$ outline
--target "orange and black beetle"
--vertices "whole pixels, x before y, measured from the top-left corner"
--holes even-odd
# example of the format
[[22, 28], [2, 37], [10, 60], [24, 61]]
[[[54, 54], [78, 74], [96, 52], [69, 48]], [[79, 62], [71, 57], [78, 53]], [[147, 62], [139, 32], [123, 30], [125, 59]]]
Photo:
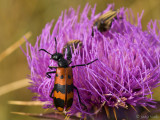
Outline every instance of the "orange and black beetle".
[[50, 74], [55, 73], [56, 73], [55, 77], [55, 81], [53, 90], [51, 92], [50, 97], [53, 98], [55, 107], [60, 111], [62, 112], [65, 108], [66, 112], [72, 105], [73, 101], [73, 92], [74, 88], [76, 90], [78, 95], [79, 101], [84, 107], [86, 110], [87, 108], [81, 101], [78, 90], [74, 85], [73, 83], [73, 79], [72, 68], [79, 66], [85, 66], [90, 64], [94, 62], [99, 59], [96, 59], [93, 61], [89, 63], [85, 64], [70, 66], [68, 65], [70, 65], [72, 61], [70, 61], [71, 58], [70, 46], [68, 46], [66, 47], [68, 52], [67, 53], [67, 60], [65, 59], [64, 58], [63, 54], [59, 53], [57, 53], [57, 46], [56, 37], [55, 39], [55, 45], [56, 53], [52, 54], [45, 50], [46, 49], [41, 49], [38, 51], [43, 51], [51, 55], [51, 59], [52, 59], [58, 62], [58, 67], [53, 66], [49, 66], [50, 69], [56, 69], [56, 71], [51, 71], [46, 73], [47, 77], [50, 78], [51, 78]]

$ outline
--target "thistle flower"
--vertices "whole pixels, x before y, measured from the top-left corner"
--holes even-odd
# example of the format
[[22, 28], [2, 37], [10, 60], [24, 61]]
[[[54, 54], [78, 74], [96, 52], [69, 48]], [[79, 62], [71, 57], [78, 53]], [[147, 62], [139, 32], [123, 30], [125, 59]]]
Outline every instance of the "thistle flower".
[[[155, 22], [151, 21], [148, 25], [148, 30], [142, 31], [141, 22], [142, 15], [138, 17], [138, 25], [133, 25], [128, 21], [125, 14], [127, 10], [123, 8], [120, 9], [116, 19], [114, 19], [110, 29], [101, 33], [98, 29], [94, 28], [94, 36], [91, 35], [94, 21], [102, 14], [100, 13], [95, 15], [96, 6], [93, 8], [87, 4], [81, 14], [79, 14], [79, 9], [76, 11], [71, 8], [67, 11], [63, 12], [57, 21], [52, 31], [51, 32], [53, 21], [47, 24], [43, 30], [41, 35], [37, 37], [36, 45], [32, 46], [28, 41], [26, 45], [27, 49], [26, 55], [31, 73], [30, 78], [32, 81], [29, 89], [38, 95], [34, 98], [42, 101], [49, 102], [44, 107], [55, 108], [53, 104], [53, 99], [49, 97], [54, 85], [54, 74], [49, 78], [46, 77], [46, 72], [50, 71], [49, 66], [58, 66], [56, 62], [50, 59], [50, 55], [43, 52], [39, 52], [39, 49], [45, 49], [51, 53], [55, 53], [55, 43], [54, 39], [56, 36], [57, 42], [57, 51], [61, 53], [64, 45], [69, 41], [74, 40], [80, 40], [82, 43], [82, 47], [72, 52], [72, 61], [71, 65], [74, 65], [87, 63], [97, 58], [99, 59], [94, 63], [84, 67], [79, 67], [73, 68], [73, 74], [74, 84], [78, 89], [81, 97], [81, 101], [87, 106], [87, 110], [84, 111], [78, 99], [76, 92], [74, 92], [74, 96], [73, 105], [67, 113], [71, 115], [75, 114], [79, 112], [83, 115], [89, 114], [90, 115], [97, 114], [100, 109], [105, 109], [107, 114], [110, 107], [115, 111], [123, 108], [126, 109], [133, 109], [137, 106], [150, 107], [155, 107], [155, 103], [152, 97], [152, 89], [158, 86], [160, 75], [159, 65], [160, 53], [159, 45], [160, 43], [160, 32]], [[114, 9], [113, 5], [109, 5], [104, 12]], [[88, 14], [91, 9], [91, 15]]]

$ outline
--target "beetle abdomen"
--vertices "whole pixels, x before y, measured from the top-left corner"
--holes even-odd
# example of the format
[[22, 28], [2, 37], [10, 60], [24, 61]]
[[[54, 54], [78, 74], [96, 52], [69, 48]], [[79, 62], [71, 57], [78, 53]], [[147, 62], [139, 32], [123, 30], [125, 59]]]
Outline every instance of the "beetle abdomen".
[[57, 68], [55, 79], [54, 90], [54, 104], [55, 106], [59, 111], [63, 111], [65, 107], [67, 111], [72, 105], [73, 101], [73, 81], [72, 68], [70, 67], [66, 67], [68, 68]]

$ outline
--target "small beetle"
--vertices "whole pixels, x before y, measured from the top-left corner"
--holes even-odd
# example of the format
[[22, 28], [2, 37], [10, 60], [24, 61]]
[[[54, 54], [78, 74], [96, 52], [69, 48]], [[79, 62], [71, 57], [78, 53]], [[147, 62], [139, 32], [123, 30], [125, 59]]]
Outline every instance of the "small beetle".
[[[80, 96], [78, 90], [73, 84], [73, 79], [72, 68], [79, 66], [85, 66], [90, 64], [99, 59], [96, 59], [86, 64], [76, 65], [72, 66], [68, 66], [71, 64], [70, 58], [72, 57], [66, 57], [70, 59], [65, 60], [63, 54], [57, 52], [57, 42], [55, 37], [55, 45], [56, 53], [52, 54], [45, 50], [46, 49], [41, 49], [38, 51], [43, 51], [51, 55], [51, 59], [52, 59], [58, 62], [58, 67], [53, 66], [49, 66], [50, 69], [56, 69], [56, 71], [51, 71], [46, 73], [47, 77], [50, 78], [51, 78], [50, 74], [55, 73], [56, 73], [55, 78], [54, 88], [53, 89], [50, 94], [50, 97], [53, 98], [55, 107], [61, 112], [64, 110], [66, 110], [66, 111], [72, 106], [73, 100], [73, 90], [75, 89], [77, 92], [80, 104], [85, 107], [83, 108], [86, 109], [88, 108], [81, 102]], [[68, 54], [72, 53], [70, 52], [66, 55], [72, 56]], [[67, 50], [70, 48], [68, 47], [66, 48], [68, 48]]]
[[[107, 12], [98, 17], [95, 21], [94, 19], [93, 27], [97, 27], [97, 28], [100, 32], [104, 32], [110, 29], [111, 26], [114, 19], [115, 18], [116, 20], [117, 16], [118, 12], [119, 14], [119, 10], [115, 11], [110, 10], [110, 11]], [[94, 36], [93, 29], [92, 30], [92, 36]]]

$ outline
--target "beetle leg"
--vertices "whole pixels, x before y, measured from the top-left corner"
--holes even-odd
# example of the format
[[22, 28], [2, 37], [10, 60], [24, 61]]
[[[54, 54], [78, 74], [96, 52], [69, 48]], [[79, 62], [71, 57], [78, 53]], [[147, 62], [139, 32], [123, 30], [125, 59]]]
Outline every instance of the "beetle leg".
[[55, 73], [57, 72], [55, 71], [49, 71], [51, 72], [47, 72], [46, 75], [48, 78], [51, 78], [50, 74]]
[[92, 31], [91, 36], [94, 37], [94, 30], [92, 26]]
[[50, 97], [53, 98], [53, 95], [52, 97], [54, 90], [54, 88], [53, 88], [50, 94]]
[[78, 89], [76, 88], [78, 87], [73, 86], [73, 87], [77, 92], [80, 104], [83, 106], [84, 106], [85, 109], [87, 109], [86, 105], [84, 105], [81, 101], [81, 100]]
[[57, 69], [57, 67], [55, 66], [47, 66], [51, 69], [54, 69], [52, 68]]
[[96, 61], [97, 60], [99, 59], [96, 59], [86, 64], [77, 65], [71, 66], [73, 68], [79, 66], [85, 66], [90, 64]]

